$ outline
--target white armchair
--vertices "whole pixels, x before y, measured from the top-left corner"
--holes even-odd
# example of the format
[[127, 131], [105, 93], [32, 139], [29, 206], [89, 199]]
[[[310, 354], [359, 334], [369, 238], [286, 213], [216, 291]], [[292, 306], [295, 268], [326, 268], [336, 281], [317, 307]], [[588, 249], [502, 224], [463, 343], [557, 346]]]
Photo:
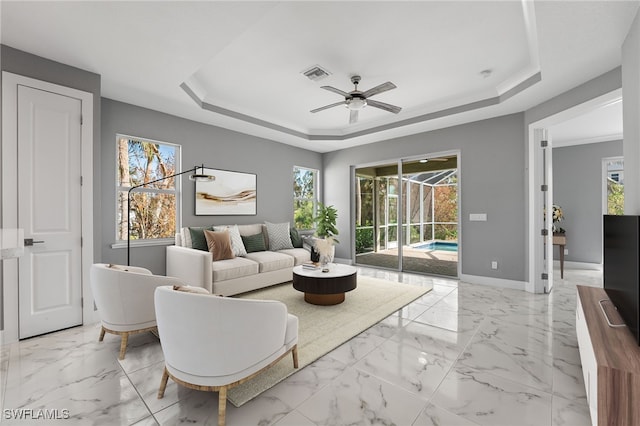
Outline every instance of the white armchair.
[[227, 389], [245, 382], [276, 363], [291, 351], [293, 358], [293, 367], [298, 368], [297, 348], [298, 334], [298, 317], [288, 314], [286, 305], [277, 301], [253, 300], [180, 292], [168, 287], [158, 287], [155, 292], [155, 306], [158, 330], [165, 361], [165, 367], [157, 397], [162, 399], [169, 378], [186, 387], [201, 390], [219, 392], [218, 413], [218, 425], [224, 425], [225, 421]]
[[90, 281], [96, 306], [101, 317], [102, 325], [98, 341], [103, 341], [105, 332], [121, 336], [121, 343], [119, 359], [124, 359], [129, 335], [143, 332], [156, 330], [156, 322], [154, 304], [154, 292], [157, 286], [181, 284], [177, 278], [153, 275], [148, 269], [138, 267], [103, 264], [93, 264], [90, 271]]

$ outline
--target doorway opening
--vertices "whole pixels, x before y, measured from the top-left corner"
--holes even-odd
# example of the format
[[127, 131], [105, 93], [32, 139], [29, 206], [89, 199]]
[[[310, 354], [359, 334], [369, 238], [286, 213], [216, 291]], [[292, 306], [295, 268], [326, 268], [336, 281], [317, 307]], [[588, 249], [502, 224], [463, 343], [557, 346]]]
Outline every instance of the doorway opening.
[[355, 168], [355, 264], [424, 274], [457, 277], [459, 256], [458, 241], [458, 181], [457, 154], [438, 157], [425, 157], [372, 166]]

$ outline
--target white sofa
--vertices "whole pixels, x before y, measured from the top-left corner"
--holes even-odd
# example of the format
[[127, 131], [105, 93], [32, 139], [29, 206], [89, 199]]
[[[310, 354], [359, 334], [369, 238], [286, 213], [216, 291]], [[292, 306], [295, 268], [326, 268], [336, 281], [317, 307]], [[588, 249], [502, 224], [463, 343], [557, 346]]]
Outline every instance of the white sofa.
[[[270, 250], [250, 253], [230, 259], [214, 261], [211, 252], [190, 248], [189, 243], [188, 228], [184, 228], [176, 236], [176, 245], [166, 247], [166, 275], [181, 279], [184, 284], [206, 288], [212, 293], [228, 296], [253, 290], [292, 280], [292, 268], [310, 260], [310, 252], [304, 248], [296, 248], [274, 251]], [[249, 225], [238, 225], [239, 234], [246, 237], [262, 233], [265, 239], [266, 246], [269, 247], [268, 235], [264, 224], [251, 224]]]

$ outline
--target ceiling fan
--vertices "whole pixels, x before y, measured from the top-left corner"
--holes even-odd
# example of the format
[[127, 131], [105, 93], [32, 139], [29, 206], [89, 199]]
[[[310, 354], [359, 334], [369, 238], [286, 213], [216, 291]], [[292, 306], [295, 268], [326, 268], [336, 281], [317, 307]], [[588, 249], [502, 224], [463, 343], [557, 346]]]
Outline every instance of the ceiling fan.
[[372, 95], [373, 96], [398, 87], [390, 82], [386, 82], [379, 85], [366, 91], [362, 92], [358, 90], [358, 85], [361, 79], [360, 75], [353, 75], [350, 80], [356, 88], [352, 91], [348, 93], [331, 86], [321, 86], [321, 88], [338, 94], [345, 97], [344, 101], [335, 103], [311, 110], [310, 112], [314, 113], [337, 106], [344, 105], [350, 110], [350, 115], [349, 124], [357, 123], [359, 111], [367, 105], [387, 111], [396, 114], [400, 112], [402, 108], [397, 106], [369, 99]]

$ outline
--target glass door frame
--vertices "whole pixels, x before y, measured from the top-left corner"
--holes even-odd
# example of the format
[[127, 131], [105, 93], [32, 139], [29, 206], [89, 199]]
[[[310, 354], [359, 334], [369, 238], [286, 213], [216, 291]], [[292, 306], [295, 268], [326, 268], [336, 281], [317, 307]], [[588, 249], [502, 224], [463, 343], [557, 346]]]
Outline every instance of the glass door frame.
[[[350, 220], [351, 228], [351, 257], [354, 264], [357, 264], [356, 243], [356, 229], [355, 225], [356, 213], [356, 193], [357, 187], [356, 182], [358, 169], [370, 167], [391, 166], [397, 166], [398, 186], [397, 193], [394, 198], [397, 196], [397, 236], [398, 264], [396, 269], [380, 267], [380, 268], [403, 272], [403, 248], [406, 237], [402, 231], [407, 213], [402, 203], [404, 189], [402, 183], [403, 167], [403, 163], [432, 158], [447, 156], [457, 156], [457, 223], [458, 247], [457, 277], [452, 277], [452, 279], [459, 279], [461, 275], [462, 255], [462, 231], [461, 227], [462, 201], [462, 191], [461, 150], [451, 150], [419, 155], [408, 156], [396, 159], [359, 164], [351, 166], [351, 170], [350, 174], [351, 178], [351, 198], [350, 202], [351, 210]], [[374, 245], [378, 244], [378, 228], [377, 213], [374, 212], [373, 230], [374, 240]], [[376, 206], [373, 210], [377, 209], [377, 202], [376, 195], [374, 192], [374, 202]], [[388, 241], [388, 228], [386, 232], [387, 233], [385, 241]], [[388, 201], [385, 207], [388, 214]], [[408, 220], [408, 228], [410, 225], [410, 220]]]

